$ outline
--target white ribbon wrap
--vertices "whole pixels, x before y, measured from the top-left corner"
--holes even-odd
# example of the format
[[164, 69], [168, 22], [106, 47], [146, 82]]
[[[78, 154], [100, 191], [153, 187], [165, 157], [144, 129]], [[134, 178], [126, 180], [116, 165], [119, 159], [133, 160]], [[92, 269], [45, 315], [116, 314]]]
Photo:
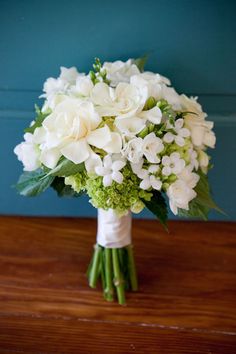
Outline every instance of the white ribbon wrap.
[[98, 215], [97, 244], [107, 248], [119, 248], [124, 247], [131, 244], [131, 234], [132, 218], [130, 210], [128, 214], [120, 217], [111, 209], [108, 210], [98, 209]]

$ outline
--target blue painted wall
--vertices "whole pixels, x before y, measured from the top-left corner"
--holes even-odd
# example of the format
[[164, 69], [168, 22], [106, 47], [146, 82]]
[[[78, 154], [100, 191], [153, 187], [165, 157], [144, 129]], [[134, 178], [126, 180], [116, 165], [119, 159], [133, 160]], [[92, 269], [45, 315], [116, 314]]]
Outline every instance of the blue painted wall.
[[[147, 68], [161, 73], [169, 77], [178, 91], [199, 96], [200, 101], [209, 114], [209, 118], [215, 121], [215, 129], [218, 139], [217, 148], [212, 154], [215, 167], [210, 174], [210, 178], [216, 201], [229, 215], [228, 219], [236, 220], [235, 198], [236, 194], [236, 167], [235, 163], [236, 147], [236, 25], [235, 17], [236, 9], [236, 1], [200, 0], [135, 0], [104, 1], [56, 0], [26, 1], [0, 0], [0, 164], [1, 168], [0, 181], [0, 214], [55, 215], [95, 215], [96, 211], [89, 205], [86, 198], [71, 200], [57, 198], [53, 191], [49, 191], [37, 199], [24, 198], [17, 195], [11, 185], [15, 183], [22, 168], [12, 152], [14, 145], [21, 141], [23, 129], [33, 117], [33, 107], [40, 93], [44, 80], [49, 76], [57, 76], [61, 65], [69, 67], [75, 65], [82, 71], [88, 70], [95, 56], [99, 56], [103, 60], [127, 59], [149, 53], [150, 57]], [[223, 219], [223, 216], [212, 213], [211, 219]], [[142, 216], [151, 216], [145, 212]]]

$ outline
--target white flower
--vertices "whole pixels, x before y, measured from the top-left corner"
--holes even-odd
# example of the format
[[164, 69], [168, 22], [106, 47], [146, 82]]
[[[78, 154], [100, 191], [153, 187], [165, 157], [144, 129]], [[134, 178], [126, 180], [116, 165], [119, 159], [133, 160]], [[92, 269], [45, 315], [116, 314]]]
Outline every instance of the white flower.
[[103, 176], [103, 184], [106, 188], [107, 187], [111, 185], [113, 180], [119, 184], [123, 183], [123, 176], [120, 170], [124, 167], [126, 163], [121, 159], [117, 159], [114, 161], [110, 155], [106, 155], [103, 159], [102, 163], [100, 166], [96, 166], [95, 169], [95, 173], [100, 176]]
[[122, 143], [119, 134], [111, 132], [107, 125], [102, 128], [97, 128], [101, 121], [101, 120], [92, 103], [90, 102], [81, 102], [76, 99], [70, 98], [69, 97], [56, 106], [53, 112], [44, 120], [41, 135], [40, 147], [42, 151], [40, 159], [47, 167], [51, 168], [55, 167], [61, 155], [65, 156], [68, 159], [77, 164], [85, 161], [90, 156], [91, 150], [90, 145], [103, 149], [108, 152], [120, 152]]
[[141, 159], [143, 155], [143, 148], [142, 150], [143, 139], [141, 138], [133, 138], [126, 144], [122, 152], [125, 157], [131, 162], [135, 164], [139, 162], [140, 162]]
[[205, 173], [207, 172], [207, 168], [209, 163], [209, 157], [203, 150], [199, 150], [198, 155], [199, 164], [203, 172]]
[[184, 168], [181, 172], [182, 173], [179, 173], [178, 177], [182, 180], [187, 184], [189, 188], [195, 188], [200, 178], [199, 175], [193, 172], [192, 173], [191, 167], [189, 164], [188, 166]]
[[163, 146], [162, 140], [153, 133], [149, 133], [143, 140], [143, 143], [142, 147], [143, 153], [147, 160], [152, 163], [159, 163], [160, 161], [160, 157], [159, 159], [158, 155], [164, 148], [164, 144]]
[[139, 88], [146, 88], [148, 91], [148, 97], [153, 97], [157, 99], [160, 99], [162, 90], [162, 84], [166, 84], [169, 85], [170, 81], [166, 78], [158, 74], [155, 74], [151, 72], [145, 72], [137, 75], [132, 76], [130, 80], [130, 83], [135, 86]]
[[178, 180], [171, 184], [167, 190], [167, 195], [169, 198], [169, 204], [172, 211], [176, 216], [178, 213], [178, 208], [179, 208], [187, 210], [189, 209], [189, 202], [196, 197], [196, 193], [184, 180], [180, 179], [178, 179]]
[[168, 176], [172, 174], [178, 174], [182, 171], [185, 166], [185, 162], [184, 160], [180, 158], [180, 154], [176, 152], [174, 152], [169, 156], [166, 155], [162, 157], [162, 165], [164, 166], [162, 169], [162, 173], [164, 176]]
[[109, 62], [104, 62], [103, 67], [106, 71], [108, 80], [110, 80], [113, 87], [117, 86], [119, 82], [129, 82], [132, 75], [139, 74], [139, 70], [137, 66], [135, 65], [131, 59], [129, 59], [129, 60], [125, 62], [121, 61]]
[[60, 79], [70, 84], [74, 84], [79, 74], [76, 68], [76, 67], [67, 68], [65, 67], [61, 67], [60, 70], [61, 72], [59, 78]]
[[204, 148], [205, 145], [209, 147], [214, 148], [216, 140], [214, 132], [212, 131], [213, 127], [213, 122], [204, 120], [207, 115], [202, 110], [202, 106], [195, 100], [198, 98], [189, 98], [184, 95], [180, 95], [181, 101], [182, 109], [188, 112], [185, 116], [185, 123], [186, 127], [190, 130], [191, 134], [191, 138], [194, 145], [199, 148]]
[[173, 109], [178, 111], [179, 110], [181, 109], [181, 105], [180, 96], [173, 87], [167, 87], [166, 85], [162, 85], [159, 99], [163, 99], [167, 100], [169, 104], [173, 107]]
[[190, 159], [190, 162], [191, 170], [195, 169], [196, 170], [197, 170], [199, 166], [198, 155], [196, 151], [191, 147], [188, 151]]
[[138, 90], [135, 86], [125, 83], [119, 83], [115, 89], [111, 88], [107, 84], [103, 83], [97, 83], [94, 87], [92, 91], [91, 96], [92, 101], [97, 107], [98, 112], [103, 116], [118, 116], [121, 118], [130, 117], [141, 111], [146, 101], [147, 96], [147, 92], [144, 90]]
[[144, 160], [142, 159], [139, 163], [135, 164], [131, 164], [131, 167], [134, 173], [142, 180], [140, 183], [140, 188], [144, 190], [146, 190], [152, 187], [152, 188], [156, 190], [160, 190], [162, 186], [162, 183], [160, 179], [157, 175], [157, 174], [159, 170], [159, 165], [154, 164], [150, 165], [147, 169], [143, 168], [142, 169]]
[[[168, 132], [166, 133], [163, 138], [164, 142], [168, 143], [169, 144], [175, 141], [176, 144], [181, 147], [185, 145], [185, 138], [190, 136], [190, 132], [188, 128], [183, 127], [184, 123], [184, 120], [181, 118], [176, 120], [173, 128], [177, 134], [178, 135], [172, 134], [174, 133]], [[171, 129], [171, 126], [170, 127]]]
[[77, 96], [77, 95], [80, 96], [89, 97], [94, 86], [92, 81], [89, 76], [81, 75], [79, 75], [76, 80], [75, 86], [72, 87], [71, 90], [72, 93]]
[[17, 156], [19, 161], [23, 162], [24, 167], [24, 171], [33, 171], [40, 167], [41, 164], [39, 159], [40, 151], [38, 147], [35, 143], [33, 138], [33, 134], [29, 133], [25, 133], [24, 136], [25, 141], [19, 144], [15, 147], [14, 152]]

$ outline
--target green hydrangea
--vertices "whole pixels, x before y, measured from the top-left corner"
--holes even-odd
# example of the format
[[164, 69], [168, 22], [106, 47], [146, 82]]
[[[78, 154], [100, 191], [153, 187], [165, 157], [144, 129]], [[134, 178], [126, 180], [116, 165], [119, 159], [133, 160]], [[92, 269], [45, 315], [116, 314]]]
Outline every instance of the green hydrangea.
[[70, 185], [75, 192], [80, 193], [80, 192], [85, 190], [86, 185], [87, 175], [85, 171], [78, 173], [74, 175], [67, 177], [65, 177], [65, 183], [66, 185]]
[[129, 166], [125, 166], [122, 172], [124, 179], [122, 183], [118, 184], [117, 182], [113, 181], [112, 185], [108, 187], [104, 187], [102, 180], [102, 177], [98, 176], [90, 177], [87, 179], [86, 186], [87, 193], [91, 199], [90, 201], [94, 207], [103, 209], [107, 210], [111, 208], [112, 209], [116, 210], [117, 214], [120, 215], [126, 214], [127, 210], [135, 210], [139, 212], [143, 209], [144, 205], [141, 200], [142, 199], [150, 201], [153, 193], [141, 190], [139, 186], [140, 182], [139, 178], [133, 173]]

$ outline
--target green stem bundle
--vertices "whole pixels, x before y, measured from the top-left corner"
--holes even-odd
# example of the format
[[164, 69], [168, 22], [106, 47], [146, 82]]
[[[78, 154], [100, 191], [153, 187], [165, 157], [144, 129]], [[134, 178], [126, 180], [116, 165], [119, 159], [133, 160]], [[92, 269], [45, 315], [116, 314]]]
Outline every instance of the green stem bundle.
[[120, 248], [106, 248], [96, 244], [94, 248], [94, 253], [87, 273], [89, 284], [92, 288], [96, 288], [99, 279], [101, 279], [104, 297], [108, 301], [114, 301], [115, 297], [117, 298], [119, 304], [125, 305], [126, 301], [125, 296], [125, 290], [130, 289], [133, 291], [137, 291], [138, 287], [136, 271], [132, 245]]

